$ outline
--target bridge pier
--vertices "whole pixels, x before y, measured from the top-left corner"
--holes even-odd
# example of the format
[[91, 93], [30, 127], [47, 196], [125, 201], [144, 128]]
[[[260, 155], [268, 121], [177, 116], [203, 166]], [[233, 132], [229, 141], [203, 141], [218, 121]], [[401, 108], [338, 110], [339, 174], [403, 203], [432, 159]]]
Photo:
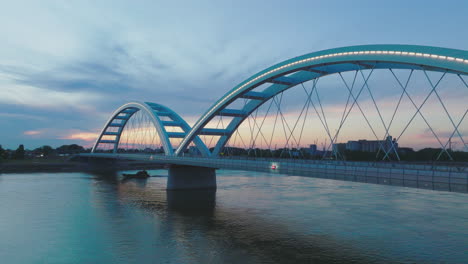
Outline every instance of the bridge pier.
[[216, 189], [216, 169], [212, 168], [192, 166], [180, 165], [172, 165], [168, 171], [167, 190], [176, 190], [199, 189]]

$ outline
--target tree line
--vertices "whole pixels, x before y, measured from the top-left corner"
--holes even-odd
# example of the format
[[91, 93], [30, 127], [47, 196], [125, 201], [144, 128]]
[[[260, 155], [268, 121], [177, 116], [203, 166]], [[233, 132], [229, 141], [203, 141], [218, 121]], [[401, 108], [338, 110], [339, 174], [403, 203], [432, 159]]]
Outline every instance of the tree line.
[[[232, 147], [224, 147], [220, 154], [222, 156], [232, 156], [255, 157], [271, 158], [308, 159], [314, 160], [329, 159], [336, 159], [335, 153], [331, 151], [323, 151], [317, 150], [311, 153], [310, 149], [302, 148], [291, 148], [293, 149], [282, 148], [273, 150], [269, 149], [263, 149], [257, 148], [247, 149]], [[439, 148], [424, 148], [416, 151], [410, 148], [402, 148], [398, 150], [398, 158], [395, 153], [389, 153], [387, 160], [397, 161], [399, 157], [400, 161], [417, 162], [440, 161], [451, 161], [450, 156], [453, 161], [462, 162], [468, 162], [468, 152], [460, 151], [449, 149], [448, 148], [446, 153]], [[382, 161], [385, 155], [384, 151], [376, 152], [370, 152], [346, 150], [343, 152], [337, 153], [338, 159], [352, 161]], [[446, 154], [449, 153], [450, 157]]]
[[6, 160], [10, 159], [15, 160], [19, 160], [31, 158], [45, 158], [53, 156], [60, 156], [74, 154], [90, 152], [90, 149], [86, 149], [78, 144], [65, 145], [59, 146], [61, 147], [54, 148], [48, 145], [45, 145], [31, 150], [25, 149], [24, 145], [20, 144], [15, 150], [9, 149], [4, 149], [0, 144], [0, 160]]

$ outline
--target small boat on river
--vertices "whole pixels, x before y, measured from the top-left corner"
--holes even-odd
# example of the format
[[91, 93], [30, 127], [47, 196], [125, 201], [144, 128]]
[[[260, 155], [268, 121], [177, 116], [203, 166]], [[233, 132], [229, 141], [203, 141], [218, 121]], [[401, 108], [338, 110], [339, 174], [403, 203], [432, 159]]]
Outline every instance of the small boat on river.
[[137, 173], [133, 174], [123, 174], [124, 177], [129, 178], [146, 178], [150, 177], [150, 176], [146, 170], [141, 170], [143, 171], [138, 171]]

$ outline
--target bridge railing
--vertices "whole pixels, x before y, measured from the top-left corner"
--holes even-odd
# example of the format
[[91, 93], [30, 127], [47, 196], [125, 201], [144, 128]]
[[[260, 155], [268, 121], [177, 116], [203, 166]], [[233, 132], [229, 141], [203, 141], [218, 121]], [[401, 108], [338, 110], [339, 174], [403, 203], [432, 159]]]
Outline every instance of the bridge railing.
[[[387, 164], [381, 167], [379, 163], [363, 162], [322, 161], [318, 160], [313, 161], [305, 160], [255, 158], [229, 157], [212, 158], [196, 157], [164, 157], [169, 162], [173, 162], [176, 160], [188, 162], [187, 165], [217, 167], [226, 169], [249, 170], [304, 176], [371, 183], [402, 186], [427, 189], [451, 191], [466, 193], [468, 192], [468, 171], [466, 167], [462, 168], [447, 166], [436, 166], [402, 164], [403, 167], [397, 165], [401, 164]], [[275, 170], [270, 166], [275, 165]]]
[[432, 166], [404, 164], [384, 164], [381, 167], [379, 163], [363, 162], [348, 162], [328, 160], [277, 159], [244, 157], [229, 157], [209, 158], [197, 156], [186, 156], [182, 157], [148, 154], [104, 154], [95, 153], [87, 155], [94, 157], [147, 161], [151, 161], [164, 164], [184, 165], [228, 169], [258, 171], [280, 174], [284, 174], [341, 180], [402, 186], [427, 189], [451, 191], [468, 193], [468, 169], [459, 167], [441, 166], [436, 167]]
[[[289, 174], [303, 176], [370, 183], [392, 185], [427, 189], [451, 191], [466, 193], [468, 192], [468, 171], [460, 171], [451, 167], [447, 167], [448, 170], [434, 170], [434, 167], [428, 166], [408, 166], [404, 168], [396, 166], [367, 166], [374, 163], [360, 162], [356, 163], [352, 162], [318, 161], [282, 159], [251, 158], [231, 157], [214, 158], [194, 157], [177, 157], [159, 156], [155, 159], [171, 164], [214, 167], [228, 169], [259, 171], [274, 173]], [[270, 166], [275, 165], [275, 170]]]
[[234, 160], [238, 165], [240, 160], [246, 162], [251, 161], [262, 162], [262, 161], [274, 163], [302, 164], [329, 165], [359, 167], [369, 167], [395, 169], [422, 170], [464, 172], [468, 172], [468, 163], [464, 162], [451, 162], [449, 163], [433, 162], [415, 163], [411, 162], [399, 162], [377, 161], [373, 162], [363, 161], [327, 160], [326, 159], [318, 160], [294, 158], [281, 158], [259, 157], [235, 156], [206, 157], [195, 155], [184, 155], [180, 157], [176, 156], [167, 156], [163, 153], [130, 153], [116, 154], [121, 156], [130, 155], [150, 156], [159, 160], [168, 159], [172, 160], [175, 159], [195, 159], [199, 161], [203, 161], [206, 160], [210, 162], [216, 162], [216, 160]]
[[215, 158], [209, 157], [193, 156], [185, 155], [181, 158], [188, 158], [207, 159], [212, 160], [216, 159], [231, 160], [258, 161], [279, 162], [285, 162], [295, 164], [325, 164], [345, 166], [362, 167], [392, 168], [397, 168], [421, 170], [453, 171], [460, 172], [468, 171], [468, 163], [464, 163], [462, 162], [446, 164], [435, 162], [432, 163], [428, 162], [422, 163], [400, 162], [382, 162], [378, 161], [374, 162], [360, 161], [327, 160], [321, 159], [323, 160], [301, 159], [281, 158], [259, 157], [235, 156], [220, 156]]

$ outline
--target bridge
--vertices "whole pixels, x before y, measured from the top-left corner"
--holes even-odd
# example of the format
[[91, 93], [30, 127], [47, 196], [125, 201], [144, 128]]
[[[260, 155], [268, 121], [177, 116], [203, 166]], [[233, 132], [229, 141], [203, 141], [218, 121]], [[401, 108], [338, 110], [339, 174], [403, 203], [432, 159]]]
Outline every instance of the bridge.
[[[241, 82], [218, 100], [191, 126], [180, 116], [168, 107], [158, 103], [142, 102], [130, 102], [118, 108], [105, 124], [90, 153], [80, 155], [89, 158], [139, 160], [169, 165], [168, 189], [216, 188], [216, 169], [221, 168], [263, 171], [345, 180], [462, 192], [468, 192], [468, 168], [464, 154], [468, 151], [467, 137], [468, 126], [464, 121], [468, 111], [468, 86], [466, 78], [468, 74], [468, 51], [436, 47], [409, 45], [365, 45], [331, 49], [310, 53], [284, 61], [261, 71]], [[430, 141], [438, 147], [432, 163], [413, 163], [405, 161], [406, 149], [398, 147], [400, 142], [410, 142], [419, 138], [410, 135], [413, 127], [424, 128], [424, 137], [430, 136]], [[361, 162], [348, 160], [350, 153], [374, 154], [374, 162]], [[324, 138], [323, 150], [318, 150], [316, 144], [307, 149], [304, 142], [311, 139], [311, 135]], [[355, 136], [372, 136], [373, 141], [362, 140], [340, 143], [338, 139], [348, 139], [351, 134]], [[290, 93], [289, 112], [284, 105]], [[394, 88], [384, 88], [391, 82]], [[337, 101], [340, 96], [344, 97], [341, 103]], [[375, 80], [370, 77], [381, 74]], [[338, 85], [344, 88], [337, 92]], [[332, 105], [325, 105], [327, 99]], [[383, 78], [381, 72], [388, 74]], [[444, 84], [449, 88], [441, 89]], [[379, 92], [383, 99], [378, 98]]]

